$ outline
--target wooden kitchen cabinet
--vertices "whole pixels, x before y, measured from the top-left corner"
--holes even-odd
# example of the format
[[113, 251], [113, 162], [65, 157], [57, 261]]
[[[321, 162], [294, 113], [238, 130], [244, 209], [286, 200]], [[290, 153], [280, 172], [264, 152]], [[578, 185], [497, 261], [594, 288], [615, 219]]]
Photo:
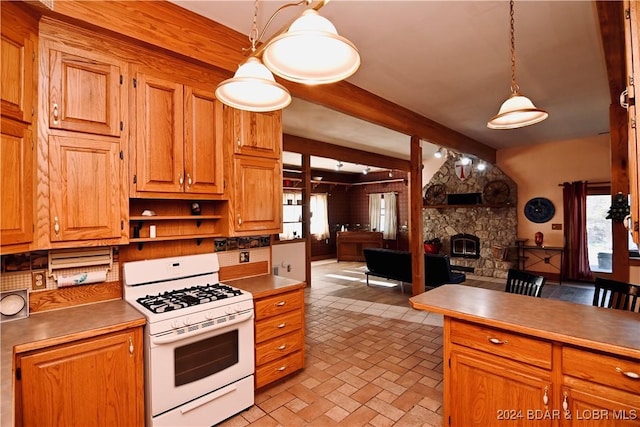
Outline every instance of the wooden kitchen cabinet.
[[121, 331], [16, 355], [16, 425], [30, 426], [75, 425], [110, 426], [144, 426], [143, 334], [141, 326]]
[[570, 346], [562, 346], [562, 366], [563, 378], [562, 395], [563, 405], [567, 405], [571, 419], [563, 417], [563, 426], [596, 427], [640, 426], [640, 381], [638, 377], [640, 373], [640, 361], [620, 357], [604, 353], [597, 353]]
[[[2, 164], [0, 168], [0, 198], [2, 209], [2, 214], [0, 218], [0, 239], [3, 253], [11, 246], [29, 243], [33, 241], [33, 234], [34, 214], [33, 205], [34, 199], [33, 182], [34, 143], [30, 125], [7, 119], [3, 117], [1, 121], [1, 136], [0, 157]], [[17, 250], [26, 248], [17, 246]]]
[[49, 146], [50, 225], [50, 242], [94, 240], [99, 239], [119, 239], [123, 233], [125, 219], [121, 217], [122, 203], [122, 183], [121, 174], [123, 161], [120, 157], [120, 148], [117, 140], [93, 135], [77, 135], [66, 136], [49, 135]]
[[15, 2], [3, 2], [0, 27], [2, 60], [0, 64], [1, 75], [0, 96], [0, 108], [2, 116], [32, 124], [34, 113], [34, 95], [37, 90], [36, 86], [37, 82], [36, 51], [38, 43], [38, 26], [37, 19], [29, 14], [26, 10]]
[[451, 406], [450, 417], [452, 426], [483, 426], [487, 427], [508, 425], [527, 426], [552, 426], [552, 420], [532, 420], [527, 411], [545, 411], [552, 399], [551, 356], [551, 343], [528, 338], [497, 329], [481, 327], [463, 322], [452, 321], [450, 326], [452, 346], [449, 354], [451, 375], [448, 391], [460, 403]]
[[256, 388], [261, 388], [303, 368], [304, 364], [304, 297], [303, 288], [261, 298], [255, 298], [255, 333], [256, 347], [255, 354], [256, 372], [255, 376]]
[[277, 159], [281, 159], [282, 145], [282, 115], [281, 111], [258, 113], [235, 109], [233, 109], [234, 137], [233, 149], [234, 154], [239, 154]]
[[124, 130], [127, 107], [127, 90], [123, 83], [127, 70], [127, 63], [109, 54], [109, 42], [94, 35], [71, 31], [58, 24], [44, 20], [41, 24], [40, 79], [45, 90], [40, 97], [40, 125], [44, 128], [38, 141], [38, 191], [46, 192], [48, 197], [38, 198], [38, 246], [56, 248], [92, 245], [114, 245], [126, 243], [128, 238], [125, 176], [127, 172], [124, 161], [128, 135]]
[[159, 194], [178, 194], [183, 197], [192, 195], [199, 198], [210, 198], [224, 194], [223, 147], [223, 106], [214, 96], [214, 77], [199, 87], [187, 84], [180, 80], [157, 75], [148, 70], [138, 70], [135, 75], [135, 92], [136, 132], [135, 159], [132, 195], [138, 197], [152, 197]]
[[266, 113], [253, 113], [225, 107], [225, 135], [227, 154], [232, 160], [229, 181], [232, 186], [229, 208], [229, 230], [232, 235], [249, 235], [257, 232], [274, 234], [282, 232], [282, 162], [281, 158], [282, 148], [282, 132], [281, 111]]
[[627, 73], [628, 117], [628, 167], [631, 201], [631, 208], [630, 217], [627, 225], [635, 243], [640, 246], [640, 178], [639, 171], [640, 143], [637, 128], [640, 123], [640, 111], [636, 100], [638, 95], [634, 83], [640, 81], [640, 13], [637, 2], [626, 0], [624, 4], [625, 14], [625, 38]]

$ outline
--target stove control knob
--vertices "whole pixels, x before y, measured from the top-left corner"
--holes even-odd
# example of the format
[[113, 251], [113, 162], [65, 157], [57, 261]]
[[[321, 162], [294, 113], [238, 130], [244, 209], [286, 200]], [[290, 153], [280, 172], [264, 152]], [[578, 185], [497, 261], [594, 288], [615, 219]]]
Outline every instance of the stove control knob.
[[231, 315], [235, 313], [235, 311], [233, 307], [230, 306], [226, 308], [225, 311], [226, 314]]
[[172, 328], [177, 329], [181, 327], [182, 326], [178, 320], [174, 320], [173, 322], [172, 320], [171, 326]]
[[211, 320], [215, 318], [214, 314], [211, 312], [207, 312], [206, 314], [205, 312], [205, 317], [207, 320]]
[[191, 323], [191, 319], [189, 317], [185, 317], [183, 321], [184, 326], [189, 326]]

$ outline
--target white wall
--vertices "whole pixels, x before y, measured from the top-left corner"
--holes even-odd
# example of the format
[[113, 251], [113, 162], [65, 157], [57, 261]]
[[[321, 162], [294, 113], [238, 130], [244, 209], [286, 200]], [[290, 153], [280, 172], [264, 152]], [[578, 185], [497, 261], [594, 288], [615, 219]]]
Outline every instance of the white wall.
[[278, 269], [277, 275], [301, 281], [306, 281], [305, 266], [305, 262], [306, 258], [305, 253], [305, 244], [304, 240], [299, 242], [272, 245], [272, 270]]

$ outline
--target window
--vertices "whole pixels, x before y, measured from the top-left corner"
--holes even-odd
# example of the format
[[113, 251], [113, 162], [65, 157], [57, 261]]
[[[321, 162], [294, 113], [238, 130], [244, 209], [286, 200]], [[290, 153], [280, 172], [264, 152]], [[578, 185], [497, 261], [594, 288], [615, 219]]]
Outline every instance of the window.
[[316, 239], [320, 240], [329, 238], [328, 207], [328, 198], [326, 193], [314, 194], [310, 196], [310, 212], [311, 216], [310, 223], [310, 233], [316, 237]]
[[587, 213], [587, 231], [589, 262], [590, 269], [594, 272], [612, 273], [612, 258], [613, 246], [612, 227], [611, 220], [606, 218], [609, 209], [611, 205], [611, 196], [608, 194], [593, 194], [587, 195], [586, 209]]

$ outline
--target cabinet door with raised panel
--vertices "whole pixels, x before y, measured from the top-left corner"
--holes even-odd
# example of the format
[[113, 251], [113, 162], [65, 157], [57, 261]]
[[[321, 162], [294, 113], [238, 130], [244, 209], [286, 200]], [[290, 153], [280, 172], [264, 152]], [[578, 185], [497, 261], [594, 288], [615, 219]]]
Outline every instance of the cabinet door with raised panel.
[[234, 110], [234, 153], [239, 154], [280, 159], [282, 150], [282, 114], [281, 110], [272, 112], [258, 113], [238, 110]]
[[233, 227], [236, 232], [250, 231], [255, 232], [280, 232], [282, 225], [282, 210], [281, 206], [282, 194], [282, 175], [280, 162], [270, 159], [243, 157], [237, 156], [234, 161], [234, 197], [232, 202], [233, 210], [230, 219], [234, 222]]
[[[561, 425], [565, 427], [640, 427], [640, 400], [637, 394], [629, 393], [598, 385], [582, 382], [582, 385], [562, 386], [562, 400], [567, 409], [561, 413]], [[571, 384], [581, 382], [570, 379]]]
[[0, 171], [0, 198], [2, 209], [2, 215], [0, 215], [0, 239], [2, 246], [32, 242], [33, 238], [33, 150], [32, 133], [28, 125], [2, 118], [1, 122]]
[[125, 64], [115, 59], [99, 54], [75, 50], [53, 42], [47, 42], [43, 45], [48, 49], [49, 73], [49, 94], [48, 98], [49, 128], [112, 136], [120, 136], [121, 109], [120, 105], [121, 99], [122, 75]]
[[19, 357], [17, 365], [21, 368], [21, 377], [18, 388], [21, 392], [18, 398], [21, 403], [21, 411], [16, 418], [22, 418], [24, 426], [144, 426], [143, 359], [142, 355], [143, 343], [141, 327], [85, 341], [60, 346]]
[[[640, 119], [640, 112], [636, 103], [629, 102], [628, 111], [628, 167], [631, 201], [631, 209], [629, 222], [627, 225], [635, 243], [640, 246], [640, 176], [638, 170], [640, 166], [638, 159], [640, 155], [640, 142], [638, 138], [637, 129]], [[627, 69], [627, 87], [628, 97], [638, 99], [640, 92], [636, 93], [635, 82], [640, 82], [640, 12], [636, 1], [625, 1], [624, 7], [626, 11], [625, 30], [626, 59]]]
[[535, 413], [542, 414], [551, 407], [544, 403], [552, 404], [552, 386], [550, 373], [530, 366], [469, 350], [458, 350], [454, 349], [451, 354], [451, 380], [449, 396], [453, 396], [450, 402], [451, 427], [492, 427], [511, 426], [516, 427], [531, 426], [540, 427], [553, 425], [551, 419], [536, 419]]
[[105, 137], [80, 135], [69, 137], [49, 135], [50, 242], [65, 241], [120, 238], [121, 234], [121, 176], [121, 162], [119, 145], [110, 138]]
[[173, 81], [139, 72], [136, 75], [136, 87], [135, 91], [136, 105], [136, 158], [135, 185], [137, 191], [173, 193], [182, 192], [185, 179], [183, 153], [183, 85]]
[[1, 39], [0, 50], [2, 58], [0, 62], [1, 78], [0, 92], [1, 108], [2, 115], [26, 122], [31, 123], [33, 110], [35, 47], [37, 46], [37, 21], [20, 8], [16, 3], [3, 1], [0, 27]]
[[223, 106], [215, 97], [215, 92], [186, 86], [184, 90], [185, 103], [184, 108], [184, 116], [185, 127], [184, 131], [185, 193], [221, 194], [224, 192], [223, 155]]

